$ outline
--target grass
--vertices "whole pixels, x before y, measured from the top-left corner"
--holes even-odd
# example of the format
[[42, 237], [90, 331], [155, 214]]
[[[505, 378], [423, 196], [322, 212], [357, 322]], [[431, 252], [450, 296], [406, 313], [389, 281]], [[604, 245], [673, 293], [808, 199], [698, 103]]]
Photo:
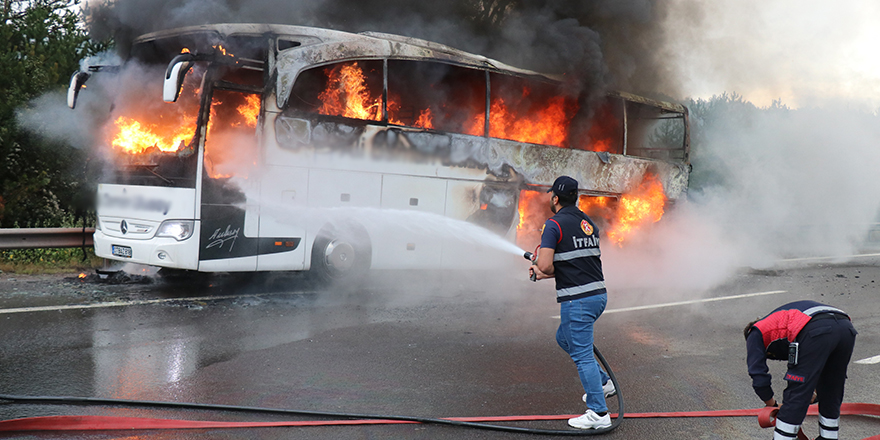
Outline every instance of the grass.
[[103, 266], [103, 259], [94, 255], [94, 249], [87, 247], [84, 260], [82, 248], [56, 248], [22, 249], [0, 251], [0, 270], [4, 273], [11, 273], [31, 275], [42, 274], [54, 274], [81, 271], [89, 271]]

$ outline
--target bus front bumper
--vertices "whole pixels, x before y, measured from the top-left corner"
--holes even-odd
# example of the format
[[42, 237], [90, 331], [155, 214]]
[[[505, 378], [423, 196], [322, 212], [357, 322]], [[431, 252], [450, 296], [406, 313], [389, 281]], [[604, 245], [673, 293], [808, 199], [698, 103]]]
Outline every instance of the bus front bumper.
[[196, 222], [196, 231], [188, 240], [178, 241], [171, 237], [153, 238], [146, 240], [134, 240], [106, 235], [100, 230], [96, 230], [93, 236], [95, 253], [98, 257], [118, 261], [155, 266], [179, 269], [198, 270], [198, 222]]

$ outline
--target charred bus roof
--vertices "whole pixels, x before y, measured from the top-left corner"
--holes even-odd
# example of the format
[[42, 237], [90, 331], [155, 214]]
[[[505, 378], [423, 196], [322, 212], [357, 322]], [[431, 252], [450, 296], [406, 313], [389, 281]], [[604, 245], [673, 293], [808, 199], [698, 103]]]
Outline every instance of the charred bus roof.
[[[220, 46], [237, 56], [259, 60], [268, 60], [268, 47], [275, 47], [275, 66], [277, 70], [277, 95], [279, 107], [283, 107], [287, 100], [296, 77], [305, 68], [348, 60], [380, 59], [429, 60], [522, 76], [550, 82], [560, 82], [561, 75], [542, 73], [515, 67], [487, 57], [470, 53], [441, 44], [411, 37], [375, 32], [352, 33], [327, 29], [303, 26], [268, 24], [211, 24], [158, 31], [140, 36], [134, 41], [131, 56], [142, 61], [161, 63], [166, 63], [185, 48], [191, 51], [211, 51]], [[623, 92], [613, 92], [609, 95], [631, 102], [652, 106], [670, 113], [687, 114], [687, 109], [680, 104], [655, 100]]]

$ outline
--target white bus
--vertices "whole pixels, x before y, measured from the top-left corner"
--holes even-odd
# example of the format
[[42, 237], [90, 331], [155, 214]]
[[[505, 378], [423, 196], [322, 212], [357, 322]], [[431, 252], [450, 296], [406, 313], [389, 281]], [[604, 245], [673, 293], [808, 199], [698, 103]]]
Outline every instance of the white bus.
[[[72, 76], [67, 105], [102, 109], [109, 117], [103, 139], [113, 163], [98, 188], [95, 254], [106, 259], [203, 272], [284, 271], [310, 270], [328, 279], [372, 269], [453, 268], [466, 256], [479, 256], [465, 243], [453, 243], [446, 234], [434, 233], [436, 217], [470, 222], [531, 250], [537, 243], [537, 230], [526, 221], [530, 213], [542, 222], [549, 215], [542, 195], [557, 176], [567, 174], [580, 181], [582, 195], [615, 203], [650, 181], [657, 183], [664, 205], [684, 198], [688, 180], [688, 112], [683, 106], [615, 91], [596, 103], [568, 89], [560, 77], [532, 72], [424, 40], [370, 32], [356, 34], [298, 26], [251, 24], [216, 24], [155, 32], [136, 39], [122, 67], [93, 66]], [[90, 75], [97, 87], [105, 78], [114, 78], [105, 101], [95, 103], [91, 93], [78, 93]]]

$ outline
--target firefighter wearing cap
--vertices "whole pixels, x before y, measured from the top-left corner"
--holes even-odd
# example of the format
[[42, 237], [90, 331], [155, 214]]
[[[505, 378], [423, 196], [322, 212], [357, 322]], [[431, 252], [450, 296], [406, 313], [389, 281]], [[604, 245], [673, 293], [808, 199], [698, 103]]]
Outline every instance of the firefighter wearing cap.
[[614, 386], [605, 372], [600, 369], [593, 355], [593, 324], [606, 308], [607, 296], [600, 257], [599, 232], [592, 220], [577, 207], [578, 193], [578, 182], [567, 175], [556, 179], [548, 193], [552, 192], [550, 209], [555, 215], [546, 221], [542, 230], [541, 245], [537, 252], [537, 259], [530, 269], [530, 274], [535, 274], [537, 279], [555, 278], [557, 301], [560, 305], [561, 322], [556, 335], [557, 342], [570, 356], [576, 365], [585, 394], [584, 398], [587, 408], [584, 415], [569, 420], [569, 425], [581, 429], [597, 429], [611, 427], [605, 397], [615, 394]]
[[747, 346], [747, 364], [756, 394], [768, 407], [777, 405], [771, 385], [771, 376], [765, 360], [788, 360], [788, 367], [785, 378], [788, 384], [783, 393], [783, 404], [777, 413], [774, 440], [795, 439], [815, 393], [818, 402], [820, 439], [838, 439], [838, 433], [840, 409], [844, 392], [847, 367], [854, 347], [856, 332], [848, 315], [839, 309], [813, 301], [801, 300], [781, 306], [763, 318], [749, 323], [744, 330]]

